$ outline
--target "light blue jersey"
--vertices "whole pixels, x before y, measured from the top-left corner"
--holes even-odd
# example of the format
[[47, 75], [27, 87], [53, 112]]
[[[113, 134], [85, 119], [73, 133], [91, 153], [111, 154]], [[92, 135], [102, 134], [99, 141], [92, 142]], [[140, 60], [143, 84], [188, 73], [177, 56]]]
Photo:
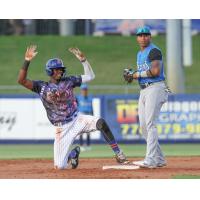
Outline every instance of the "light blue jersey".
[[77, 96], [78, 103], [78, 107], [80, 112], [86, 114], [90, 114], [91, 116], [93, 112], [92, 105], [92, 97], [90, 96], [85, 97], [81, 95]]
[[[151, 67], [151, 60], [149, 58], [149, 53], [150, 53], [152, 49], [158, 49], [160, 52], [160, 50], [157, 46], [152, 43], [150, 43], [148, 47], [146, 47], [143, 51], [139, 51], [137, 55], [137, 68], [138, 72], [145, 71], [149, 70]], [[160, 75], [156, 77], [148, 77], [144, 78], [142, 77], [138, 79], [139, 84], [141, 85], [147, 83], [153, 83], [163, 81], [165, 80], [164, 68], [163, 61], [161, 58], [160, 63], [161, 61], [161, 66]]]

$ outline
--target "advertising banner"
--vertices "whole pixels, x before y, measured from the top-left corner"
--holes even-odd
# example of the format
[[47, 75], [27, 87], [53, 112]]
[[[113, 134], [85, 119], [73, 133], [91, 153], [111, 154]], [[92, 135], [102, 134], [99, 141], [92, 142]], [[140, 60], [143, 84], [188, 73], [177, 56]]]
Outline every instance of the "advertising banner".
[[[0, 140], [54, 140], [54, 128], [47, 119], [46, 112], [39, 98], [34, 97], [20, 98], [4, 98], [0, 97]], [[167, 141], [196, 141], [200, 140], [200, 95], [170, 95], [168, 102], [163, 105], [162, 109], [157, 121], [157, 128], [160, 140]], [[93, 107], [94, 115], [103, 117], [109, 125], [113, 133], [118, 141], [142, 141], [143, 139], [139, 125], [138, 106], [138, 95], [98, 95], [93, 98]], [[105, 142], [100, 132], [97, 131], [91, 134], [91, 140], [101, 142]]]
[[[55, 133], [55, 129], [53, 125], [52, 126], [47, 117], [46, 112], [42, 104], [41, 100], [37, 97], [31, 97], [27, 95], [24, 97], [0, 98], [0, 140], [53, 140]], [[93, 108], [95, 116], [101, 116], [100, 107], [100, 103], [101, 103], [99, 98], [93, 98]], [[100, 140], [100, 131], [96, 131], [91, 134], [91, 140]]]
[[47, 118], [46, 113], [42, 105], [41, 101], [37, 98], [0, 98], [0, 139], [13, 139], [11, 140], [20, 139], [25, 139], [29, 140], [31, 139], [35, 140], [40, 139], [53, 139], [54, 135], [54, 131], [53, 127], [49, 122]]
[[[200, 139], [200, 95], [171, 95], [168, 102], [163, 105], [162, 109], [157, 121], [157, 128], [160, 140], [187, 140], [185, 139], [193, 140]], [[132, 95], [119, 95], [113, 96], [105, 96], [104, 103], [104, 107], [103, 107], [105, 118], [108, 123], [116, 136], [117, 140], [137, 140], [142, 138], [141, 131], [139, 127], [138, 104], [138, 96]]]

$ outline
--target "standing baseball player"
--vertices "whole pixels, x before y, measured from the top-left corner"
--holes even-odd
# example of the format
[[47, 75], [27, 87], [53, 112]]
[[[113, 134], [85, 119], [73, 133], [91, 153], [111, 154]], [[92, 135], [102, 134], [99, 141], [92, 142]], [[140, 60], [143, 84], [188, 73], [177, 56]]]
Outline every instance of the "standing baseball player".
[[55, 127], [54, 156], [54, 165], [55, 169], [63, 169], [70, 165], [74, 169], [78, 167], [79, 159], [80, 147], [76, 147], [70, 151], [70, 148], [77, 136], [83, 133], [89, 133], [95, 130], [100, 130], [108, 144], [110, 145], [115, 154], [118, 163], [126, 164], [128, 162], [125, 156], [119, 147], [110, 129], [104, 119], [95, 117], [90, 115], [83, 115], [78, 112], [76, 100], [73, 90], [76, 87], [78, 87], [83, 83], [89, 82], [95, 78], [94, 73], [89, 63], [83, 53], [77, 48], [70, 48], [69, 51], [73, 53], [79, 60], [82, 64], [84, 69], [84, 74], [80, 76], [65, 76], [66, 72], [66, 69], [61, 59], [55, 58], [48, 60], [46, 64], [46, 73], [50, 78], [49, 82], [41, 81], [34, 81], [27, 79], [28, 68], [31, 61], [37, 54], [35, 45], [34, 45], [27, 48], [25, 55], [25, 60], [23, 65], [19, 72], [18, 83], [38, 94], [46, 110], [48, 119]]
[[[88, 94], [88, 85], [86, 83], [82, 83], [80, 87], [81, 89], [81, 94], [77, 96], [78, 106], [78, 110], [79, 108], [80, 113], [88, 115], [93, 115], [92, 98], [92, 96]], [[84, 141], [83, 134], [81, 134], [80, 137], [80, 147], [81, 151], [90, 150], [91, 150], [90, 141], [90, 134], [86, 134], [86, 145], [84, 145]]]
[[151, 42], [151, 33], [149, 28], [145, 26], [138, 29], [136, 33], [138, 43], [140, 47], [140, 50], [137, 55], [137, 72], [129, 69], [124, 69], [124, 77], [126, 81], [130, 83], [133, 79], [137, 79], [140, 87], [141, 88], [139, 100], [139, 109], [138, 107], [140, 125], [142, 132], [147, 144], [146, 151], [146, 155], [144, 160], [134, 162], [132, 163], [141, 167], [150, 168], [162, 167], [166, 165], [166, 162], [158, 141], [158, 134], [156, 124], [157, 119], [162, 106], [168, 99], [168, 89], [164, 83], [165, 79], [163, 60], [162, 54], [159, 48]]

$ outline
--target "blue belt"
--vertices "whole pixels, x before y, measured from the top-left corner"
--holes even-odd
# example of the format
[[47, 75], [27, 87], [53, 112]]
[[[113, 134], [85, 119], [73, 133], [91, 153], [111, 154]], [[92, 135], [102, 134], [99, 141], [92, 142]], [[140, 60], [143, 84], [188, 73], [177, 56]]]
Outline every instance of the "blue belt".
[[56, 126], [60, 126], [70, 122], [75, 118], [76, 118], [78, 114], [78, 110], [77, 112], [76, 110], [72, 116], [67, 118], [63, 121], [61, 122], [56, 122], [52, 125]]

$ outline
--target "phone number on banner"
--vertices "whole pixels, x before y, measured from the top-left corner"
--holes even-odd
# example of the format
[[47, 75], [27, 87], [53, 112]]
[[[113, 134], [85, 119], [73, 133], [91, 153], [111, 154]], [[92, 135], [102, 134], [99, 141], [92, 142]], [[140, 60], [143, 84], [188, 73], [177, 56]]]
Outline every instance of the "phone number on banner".
[[[188, 134], [200, 134], [200, 124], [197, 124], [189, 123], [184, 126], [178, 123], [173, 123], [175, 124], [158, 124], [157, 126], [158, 134], [160, 135], [165, 134], [163, 135], [174, 134], [183, 134], [181, 133]], [[120, 127], [121, 127], [121, 131], [122, 135], [129, 135], [127, 134], [135, 135], [139, 133], [137, 132], [141, 133], [141, 129], [139, 129], [139, 125], [137, 124], [121, 124]]]

